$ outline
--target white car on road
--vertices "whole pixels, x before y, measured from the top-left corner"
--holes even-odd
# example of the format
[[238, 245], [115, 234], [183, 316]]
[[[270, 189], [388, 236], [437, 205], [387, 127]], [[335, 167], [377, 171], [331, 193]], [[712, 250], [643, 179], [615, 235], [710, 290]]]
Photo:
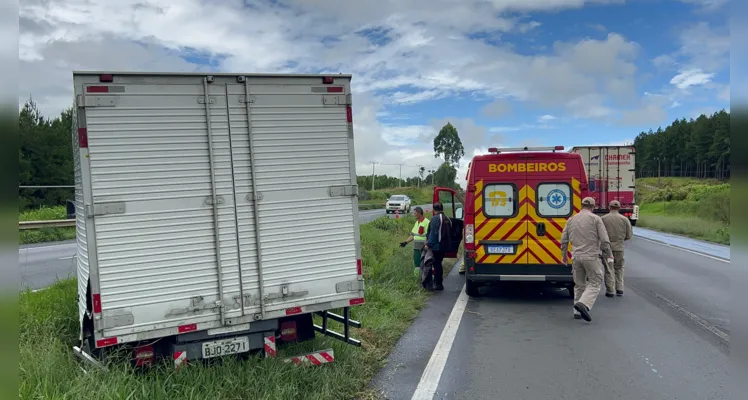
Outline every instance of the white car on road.
[[387, 200], [385, 210], [386, 208], [386, 213], [393, 213], [400, 210], [400, 213], [408, 213], [411, 208], [411, 200], [408, 196], [404, 195], [393, 195]]

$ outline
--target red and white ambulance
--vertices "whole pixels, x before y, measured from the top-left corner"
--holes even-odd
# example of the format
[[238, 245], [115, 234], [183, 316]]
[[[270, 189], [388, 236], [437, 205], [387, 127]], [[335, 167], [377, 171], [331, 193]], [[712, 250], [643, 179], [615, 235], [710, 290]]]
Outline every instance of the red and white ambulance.
[[[436, 188], [434, 198], [444, 203], [453, 203], [452, 210], [455, 222], [455, 234], [464, 232], [466, 290], [468, 295], [477, 296], [479, 286], [489, 282], [506, 281], [546, 281], [558, 286], [567, 287], [573, 294], [573, 283], [571, 266], [563, 263], [560, 248], [561, 235], [567, 220], [581, 209], [581, 200], [589, 194], [585, 168], [581, 155], [563, 151], [563, 145], [555, 147], [489, 149], [490, 154], [475, 156], [469, 166], [467, 174], [467, 188], [463, 208], [456, 208], [456, 192], [446, 188]], [[445, 257], [456, 257], [455, 251]]]

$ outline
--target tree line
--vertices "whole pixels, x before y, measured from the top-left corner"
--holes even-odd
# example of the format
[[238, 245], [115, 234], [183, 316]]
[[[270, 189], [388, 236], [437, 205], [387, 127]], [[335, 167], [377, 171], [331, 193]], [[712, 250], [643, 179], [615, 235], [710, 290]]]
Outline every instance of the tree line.
[[730, 113], [722, 110], [709, 116], [703, 114], [696, 118], [687, 120], [683, 118], [674, 121], [664, 129], [660, 127], [655, 131], [642, 132], [636, 137], [634, 144], [636, 151], [636, 177], [674, 176], [725, 179], [730, 178]]
[[24, 210], [46, 206], [64, 205], [67, 200], [73, 200], [74, 188], [26, 188], [22, 186], [63, 186], [74, 185], [74, 174], [72, 148], [72, 108], [67, 109], [55, 118], [45, 118], [38, 109], [36, 104], [30, 99], [24, 105], [19, 113], [19, 133], [20, 137], [19, 162], [19, 209]]

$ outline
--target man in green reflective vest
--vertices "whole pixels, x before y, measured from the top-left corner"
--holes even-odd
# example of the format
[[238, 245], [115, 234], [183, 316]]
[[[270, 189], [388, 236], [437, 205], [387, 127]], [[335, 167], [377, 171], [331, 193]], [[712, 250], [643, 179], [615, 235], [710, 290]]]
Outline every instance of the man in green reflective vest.
[[414, 273], [416, 276], [420, 275], [421, 252], [425, 245], [426, 241], [426, 235], [428, 228], [429, 220], [425, 218], [423, 209], [420, 207], [414, 207], [414, 216], [416, 217], [416, 221], [411, 231], [409, 238], [405, 241], [400, 243], [400, 247], [405, 247], [408, 243], [413, 242], [414, 244], [413, 251]]

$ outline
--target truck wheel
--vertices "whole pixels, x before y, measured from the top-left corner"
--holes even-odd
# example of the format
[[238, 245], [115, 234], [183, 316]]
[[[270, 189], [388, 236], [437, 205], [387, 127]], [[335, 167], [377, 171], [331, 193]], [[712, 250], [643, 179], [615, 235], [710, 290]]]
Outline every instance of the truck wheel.
[[473, 281], [466, 275], [466, 292], [469, 297], [479, 297], [479, 284]]
[[637, 220], [630, 220], [632, 226], [636, 226], [636, 224]]

